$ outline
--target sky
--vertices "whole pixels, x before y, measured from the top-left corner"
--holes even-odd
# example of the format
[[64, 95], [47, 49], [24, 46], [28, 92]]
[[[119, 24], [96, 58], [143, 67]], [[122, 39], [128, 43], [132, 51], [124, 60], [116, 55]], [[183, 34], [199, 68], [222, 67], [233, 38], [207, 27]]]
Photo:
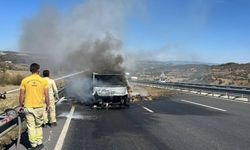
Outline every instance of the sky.
[[[175, 60], [184, 61], [197, 61], [213, 63], [224, 63], [228, 62], [245, 63], [250, 62], [250, 1], [248, 0], [144, 0], [142, 8], [138, 14], [136, 11], [131, 12], [125, 21], [123, 39], [123, 48], [124, 52], [143, 57], [150, 60], [171, 61]], [[36, 14], [44, 6], [44, 1], [34, 0], [2, 0], [0, 3], [0, 50], [10, 50], [19, 51], [19, 39], [22, 32], [22, 25], [25, 20], [30, 18]], [[76, 6], [85, 1], [79, 0], [64, 1], [62, 0], [52, 0], [47, 2], [59, 9], [62, 14], [70, 11]]]

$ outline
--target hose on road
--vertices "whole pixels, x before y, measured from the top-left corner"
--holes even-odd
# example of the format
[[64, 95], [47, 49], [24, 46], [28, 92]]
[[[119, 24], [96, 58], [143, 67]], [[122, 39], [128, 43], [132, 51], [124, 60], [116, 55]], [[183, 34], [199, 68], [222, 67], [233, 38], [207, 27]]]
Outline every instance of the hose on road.
[[21, 134], [22, 127], [22, 124], [21, 117], [22, 116], [18, 115], [18, 134], [16, 146], [16, 150], [20, 150], [20, 144], [21, 136], [22, 132]]
[[25, 115], [24, 110], [20, 109], [17, 113], [18, 114], [17, 119], [18, 133], [16, 146], [16, 150], [20, 150], [20, 144], [22, 132], [22, 119]]

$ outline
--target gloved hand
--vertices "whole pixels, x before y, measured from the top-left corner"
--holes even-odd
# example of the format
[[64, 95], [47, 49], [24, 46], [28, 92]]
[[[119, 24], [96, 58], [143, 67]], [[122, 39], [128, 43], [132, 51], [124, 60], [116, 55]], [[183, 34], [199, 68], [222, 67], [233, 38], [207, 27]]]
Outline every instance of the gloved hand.
[[24, 111], [24, 107], [20, 107], [18, 110], [19, 113], [23, 113]]

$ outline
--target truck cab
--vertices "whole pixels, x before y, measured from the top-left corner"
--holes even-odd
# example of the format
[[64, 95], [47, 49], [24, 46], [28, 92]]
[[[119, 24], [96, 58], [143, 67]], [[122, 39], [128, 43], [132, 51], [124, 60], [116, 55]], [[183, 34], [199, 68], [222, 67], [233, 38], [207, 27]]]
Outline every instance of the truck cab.
[[129, 107], [130, 100], [129, 99], [128, 88], [128, 84], [126, 79], [124, 75], [120, 74], [103, 74], [93, 73], [93, 94], [92, 92], [93, 98], [93, 104], [96, 106], [106, 107], [110, 107], [114, 105], [117, 105], [121, 107], [126, 106], [124, 107]]

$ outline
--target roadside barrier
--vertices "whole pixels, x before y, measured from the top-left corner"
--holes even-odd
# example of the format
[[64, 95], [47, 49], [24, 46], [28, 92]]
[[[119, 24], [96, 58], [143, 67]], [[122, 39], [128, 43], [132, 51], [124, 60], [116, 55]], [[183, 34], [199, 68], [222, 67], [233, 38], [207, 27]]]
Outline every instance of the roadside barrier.
[[134, 84], [147, 86], [159, 88], [164, 88], [173, 89], [181, 91], [195, 93], [193, 94], [208, 95], [215, 96], [230, 99], [236, 99], [237, 101], [237, 98], [246, 99], [247, 102], [250, 102], [250, 89], [249, 87], [229, 86], [216, 85], [202, 84], [183, 83], [177, 82], [164, 82], [164, 83], [153, 81], [147, 81], [143, 80], [145, 81], [130, 81], [130, 83], [134, 83]]
[[[18, 106], [17, 106], [13, 108], [8, 108], [1, 114], [0, 115], [0, 137], [4, 136], [7, 133], [18, 126], [19, 130], [18, 131], [18, 135], [17, 144], [16, 146], [18, 150], [21, 136], [21, 125], [22, 123], [25, 119], [25, 114], [21, 112], [18, 111], [20, 107]], [[86, 71], [82, 71], [78, 72], [60, 77], [53, 80], [57, 81], [68, 78], [73, 77], [74, 77], [77, 75], [79, 75], [85, 72]], [[1, 99], [5, 100], [8, 94], [17, 92], [20, 90], [18, 89], [15, 89], [1, 93], [0, 94], [0, 99]], [[58, 90], [58, 94], [61, 100], [62, 99], [63, 99], [64, 94], [65, 86]], [[57, 102], [60, 101], [59, 99]]]

